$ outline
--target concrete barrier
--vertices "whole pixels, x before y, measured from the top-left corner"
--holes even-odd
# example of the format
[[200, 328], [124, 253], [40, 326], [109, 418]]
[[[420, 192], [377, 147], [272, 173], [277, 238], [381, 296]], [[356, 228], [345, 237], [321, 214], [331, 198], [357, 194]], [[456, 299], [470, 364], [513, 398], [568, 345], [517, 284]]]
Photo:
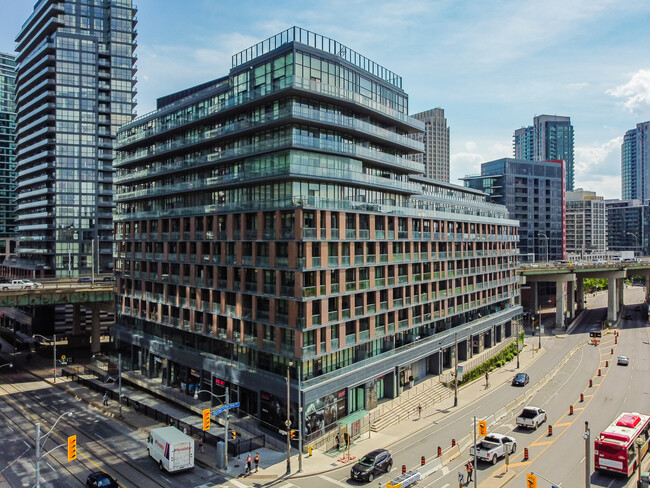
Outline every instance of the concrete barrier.
[[460, 452], [458, 444], [457, 445], [443, 452], [443, 454], [441, 458], [439, 458], [443, 466], [450, 462], [452, 460], [460, 455]]
[[423, 467], [419, 470], [423, 478], [429, 476], [442, 469], [442, 463], [440, 458], [437, 458], [429, 462]]
[[495, 420], [499, 420], [507, 415], [507, 411], [506, 408], [502, 408], [498, 410], [494, 415]]

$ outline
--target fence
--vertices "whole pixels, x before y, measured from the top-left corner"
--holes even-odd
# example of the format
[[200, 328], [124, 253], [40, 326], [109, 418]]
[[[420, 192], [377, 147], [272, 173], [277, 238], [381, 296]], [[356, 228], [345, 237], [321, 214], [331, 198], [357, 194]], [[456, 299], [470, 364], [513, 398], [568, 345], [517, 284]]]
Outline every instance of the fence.
[[[218, 441], [224, 440], [222, 435], [217, 435], [204, 431], [200, 428], [174, 417], [151, 406], [122, 395], [122, 405], [128, 408], [133, 407], [137, 413], [142, 414], [164, 424], [176, 427], [188, 435], [195, 437], [203, 437], [205, 443], [216, 445]], [[97, 382], [94, 375], [85, 374], [79, 370], [87, 369], [80, 366], [72, 371], [63, 368], [62, 374], [83, 386], [103, 395], [107, 394], [109, 400], [118, 401], [118, 393], [112, 389]], [[249, 452], [266, 446], [266, 437], [263, 433], [259, 435], [243, 439], [239, 431], [237, 439], [227, 439], [228, 451], [230, 455], [236, 456], [244, 452]], [[237, 428], [233, 425], [233, 429]]]

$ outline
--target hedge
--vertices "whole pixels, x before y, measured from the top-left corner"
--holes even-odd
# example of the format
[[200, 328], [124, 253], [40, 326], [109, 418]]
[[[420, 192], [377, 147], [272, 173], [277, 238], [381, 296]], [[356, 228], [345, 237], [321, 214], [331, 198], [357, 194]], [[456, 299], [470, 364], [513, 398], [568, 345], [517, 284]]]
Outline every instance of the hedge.
[[517, 351], [517, 343], [514, 341], [503, 349], [498, 353], [476, 367], [466, 372], [463, 372], [463, 380], [458, 384], [463, 384], [485, 375], [484, 374], [504, 365], [516, 357]]

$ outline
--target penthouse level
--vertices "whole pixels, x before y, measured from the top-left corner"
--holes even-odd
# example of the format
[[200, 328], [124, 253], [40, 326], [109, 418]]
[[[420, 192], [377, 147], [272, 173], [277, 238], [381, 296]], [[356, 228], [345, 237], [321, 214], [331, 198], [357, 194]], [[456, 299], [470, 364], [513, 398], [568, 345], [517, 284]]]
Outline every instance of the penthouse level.
[[406, 136], [422, 126], [408, 117], [407, 94], [374, 72], [320, 47], [317, 35], [286, 38], [233, 67], [228, 76], [159, 100], [159, 110], [123, 127], [118, 134], [115, 235], [117, 284], [116, 344], [135, 372], [182, 388], [188, 395], [201, 388], [221, 395], [226, 387], [242, 408], [270, 428], [284, 429], [286, 406], [286, 372], [290, 364], [292, 400], [299, 394], [305, 409], [299, 417], [297, 403], [291, 402], [293, 427], [302, 421], [307, 437], [322, 436], [353, 415], [375, 407], [380, 399], [397, 397], [412, 375], [415, 382], [450, 367], [453, 336], [459, 339], [459, 357], [469, 357], [512, 337], [518, 325], [517, 226], [503, 206], [487, 203], [482, 192], [423, 178], [421, 165], [405, 158], [423, 148]]

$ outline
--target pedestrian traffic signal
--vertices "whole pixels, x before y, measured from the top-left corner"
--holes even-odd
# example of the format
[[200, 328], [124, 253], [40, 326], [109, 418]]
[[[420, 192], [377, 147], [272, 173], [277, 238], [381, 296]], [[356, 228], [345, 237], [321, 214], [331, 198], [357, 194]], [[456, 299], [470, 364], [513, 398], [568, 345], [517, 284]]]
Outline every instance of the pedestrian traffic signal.
[[529, 474], [531, 473], [527, 474], [527, 488], [537, 488], [537, 477], [533, 474]]
[[480, 436], [486, 436], [487, 434], [487, 425], [486, 421], [479, 421], [478, 424], [478, 432]]
[[205, 409], [202, 411], [203, 419], [203, 431], [207, 431], [210, 430], [210, 409]]
[[73, 435], [68, 437], [67, 449], [67, 455], [68, 461], [75, 460], [77, 457], [77, 450], [76, 435]]
[[237, 439], [236, 438], [236, 431], [232, 431], [231, 434], [233, 440]]
[[290, 430], [290, 439], [294, 439], [296, 436], [296, 430]]

